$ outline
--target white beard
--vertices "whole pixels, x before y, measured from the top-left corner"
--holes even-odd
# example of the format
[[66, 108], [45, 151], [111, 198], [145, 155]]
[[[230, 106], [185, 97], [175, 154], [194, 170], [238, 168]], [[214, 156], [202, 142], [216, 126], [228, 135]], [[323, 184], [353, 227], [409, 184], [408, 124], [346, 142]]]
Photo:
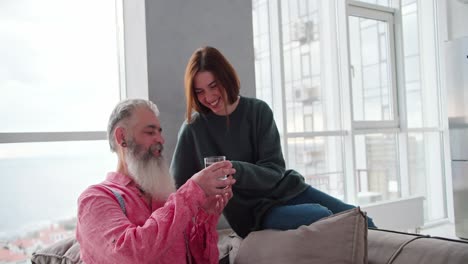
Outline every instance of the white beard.
[[161, 156], [157, 158], [152, 156], [150, 153], [139, 154], [138, 152], [141, 146], [130, 146], [133, 144], [129, 144], [129, 150], [125, 158], [128, 168], [129, 174], [139, 187], [146, 193], [150, 194], [153, 199], [165, 201], [171, 193], [175, 192], [175, 185], [173, 179], [170, 174], [165, 158]]

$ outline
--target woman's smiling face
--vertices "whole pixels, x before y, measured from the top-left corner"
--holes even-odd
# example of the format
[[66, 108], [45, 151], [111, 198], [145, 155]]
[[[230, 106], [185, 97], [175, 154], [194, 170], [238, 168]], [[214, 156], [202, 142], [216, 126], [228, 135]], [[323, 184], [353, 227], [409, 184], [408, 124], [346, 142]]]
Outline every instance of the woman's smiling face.
[[196, 73], [194, 80], [194, 91], [196, 95], [198, 100], [201, 104], [209, 109], [214, 113], [218, 115], [225, 115], [225, 103], [223, 99], [222, 93], [224, 92], [224, 88], [217, 81], [214, 77], [212, 73], [208, 71], [204, 71]]

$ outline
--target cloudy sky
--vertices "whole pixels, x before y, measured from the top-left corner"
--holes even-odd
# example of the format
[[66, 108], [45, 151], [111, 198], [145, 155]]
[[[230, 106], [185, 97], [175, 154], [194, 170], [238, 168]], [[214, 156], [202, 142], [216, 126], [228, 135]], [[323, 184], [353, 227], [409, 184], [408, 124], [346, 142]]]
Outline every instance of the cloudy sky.
[[114, 0], [83, 0], [79, 1], [63, 0], [1, 0], [0, 5], [0, 87], [2, 96], [0, 102], [0, 132], [62, 131], [74, 131], [105, 130], [108, 116], [119, 97], [116, 32]]
[[[0, 132], [105, 131], [110, 112], [119, 98], [118, 58], [116, 28], [115, 0], [0, 0]], [[81, 142], [48, 142], [5, 144], [0, 144], [0, 208], [8, 208], [0, 214], [0, 237], [23, 230], [28, 226], [75, 215], [77, 195], [88, 185], [103, 180], [106, 172], [113, 169], [115, 156], [110, 153], [106, 140]], [[44, 191], [56, 185], [62, 186], [45, 196]]]

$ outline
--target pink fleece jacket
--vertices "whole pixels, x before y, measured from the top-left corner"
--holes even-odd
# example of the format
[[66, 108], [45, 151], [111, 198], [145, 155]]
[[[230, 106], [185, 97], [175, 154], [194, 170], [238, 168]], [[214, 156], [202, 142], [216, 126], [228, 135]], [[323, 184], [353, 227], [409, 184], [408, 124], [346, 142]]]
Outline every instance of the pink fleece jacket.
[[[204, 203], [206, 199], [204, 192], [196, 183], [190, 180], [169, 197], [166, 202], [153, 200], [151, 205], [146, 201], [133, 181], [127, 176], [117, 173], [109, 173], [106, 180], [99, 185], [90, 186], [80, 196], [78, 200], [78, 215], [76, 235], [81, 247], [81, 258], [86, 264], [100, 263], [98, 264], [111, 263], [131, 264], [140, 263], [169, 263], [173, 264], [194, 263], [218, 263], [219, 252], [217, 246], [218, 236], [215, 228], [220, 215], [207, 214], [199, 205]], [[124, 199], [127, 215], [125, 216], [117, 200], [112, 192], [102, 185], [106, 186], [120, 193]]]

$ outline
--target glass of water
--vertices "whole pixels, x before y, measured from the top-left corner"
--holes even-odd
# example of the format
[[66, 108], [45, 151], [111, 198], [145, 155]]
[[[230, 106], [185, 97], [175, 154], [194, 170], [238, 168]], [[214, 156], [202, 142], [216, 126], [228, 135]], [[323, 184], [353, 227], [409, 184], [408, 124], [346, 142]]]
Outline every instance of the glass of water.
[[[204, 160], [205, 168], [211, 165], [212, 164], [217, 162], [226, 160], [226, 157], [224, 156], [208, 156], [210, 157], [205, 157]], [[225, 180], [227, 179], [227, 175], [224, 175], [224, 177], [220, 177], [219, 180]]]

